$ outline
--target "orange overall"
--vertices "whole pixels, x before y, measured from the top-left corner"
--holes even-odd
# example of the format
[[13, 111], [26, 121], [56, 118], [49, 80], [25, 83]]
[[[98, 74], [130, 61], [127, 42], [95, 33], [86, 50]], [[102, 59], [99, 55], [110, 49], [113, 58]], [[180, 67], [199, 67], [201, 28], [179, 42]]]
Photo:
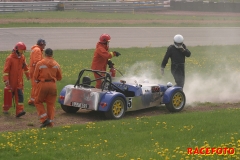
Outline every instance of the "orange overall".
[[[61, 71], [60, 66], [52, 57], [45, 57], [45, 58], [38, 62], [35, 69], [33, 76], [33, 77], [37, 83], [37, 85], [35, 91], [35, 104], [41, 123], [44, 123], [48, 118], [51, 122], [52, 123], [48, 126], [53, 126], [53, 121], [55, 114], [55, 104], [57, 96], [57, 92], [56, 81], [60, 81], [62, 79], [62, 75]], [[43, 104], [45, 101], [47, 106], [46, 111]]]
[[[15, 100], [16, 110], [16, 115], [17, 115], [22, 112], [23, 112], [24, 108], [24, 102], [23, 104], [24, 99], [23, 92], [23, 74], [25, 71], [25, 74], [28, 79], [30, 78], [29, 76], [28, 67], [26, 63], [26, 60], [24, 55], [21, 55], [19, 58], [18, 55], [14, 52], [12, 52], [6, 59], [3, 71], [3, 81], [9, 81], [9, 85], [11, 86]], [[3, 111], [6, 112], [11, 108], [4, 106], [3, 107]]]
[[[114, 53], [108, 51], [108, 46], [105, 44], [98, 42], [96, 46], [95, 53], [94, 51], [94, 56], [92, 62], [91, 69], [94, 70], [106, 71], [106, 70], [108, 59], [111, 59], [114, 55]], [[96, 81], [96, 88], [101, 88], [101, 80], [97, 80], [99, 81]], [[95, 79], [99, 78], [99, 74], [98, 76], [95, 72], [94, 75]]]
[[34, 45], [33, 47], [32, 45], [30, 57], [30, 62], [29, 67], [31, 68], [29, 68], [31, 80], [31, 91], [30, 100], [29, 98], [28, 104], [34, 104], [34, 102], [35, 96], [34, 96], [36, 85], [37, 84], [34, 79], [33, 76], [33, 72], [34, 74], [35, 67], [37, 63], [38, 62], [43, 59], [43, 55], [42, 51], [43, 52], [39, 46], [38, 45]]

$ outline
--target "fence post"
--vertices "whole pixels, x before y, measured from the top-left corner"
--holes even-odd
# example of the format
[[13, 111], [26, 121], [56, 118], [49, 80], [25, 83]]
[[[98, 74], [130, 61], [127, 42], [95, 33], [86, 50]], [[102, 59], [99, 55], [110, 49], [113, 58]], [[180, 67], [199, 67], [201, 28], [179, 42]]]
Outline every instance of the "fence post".
[[57, 6], [57, 10], [60, 11], [64, 11], [64, 3], [60, 2], [59, 2]]

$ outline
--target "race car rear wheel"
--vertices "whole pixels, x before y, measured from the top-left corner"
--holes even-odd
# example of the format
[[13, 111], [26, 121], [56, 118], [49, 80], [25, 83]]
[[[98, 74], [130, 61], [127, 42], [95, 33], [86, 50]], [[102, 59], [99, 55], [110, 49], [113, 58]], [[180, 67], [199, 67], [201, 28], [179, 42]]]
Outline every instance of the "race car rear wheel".
[[171, 103], [167, 103], [165, 104], [167, 109], [171, 112], [177, 112], [181, 111], [184, 107], [185, 106], [186, 98], [184, 92], [180, 90], [178, 90], [174, 92], [171, 97], [170, 102]]
[[80, 109], [77, 107], [75, 107], [63, 105], [61, 103], [61, 108], [67, 113], [75, 113]]
[[119, 97], [118, 97], [114, 99], [111, 105], [109, 110], [106, 113], [105, 111], [105, 116], [109, 119], [119, 119], [123, 117], [125, 113], [126, 109], [126, 104], [123, 98]]

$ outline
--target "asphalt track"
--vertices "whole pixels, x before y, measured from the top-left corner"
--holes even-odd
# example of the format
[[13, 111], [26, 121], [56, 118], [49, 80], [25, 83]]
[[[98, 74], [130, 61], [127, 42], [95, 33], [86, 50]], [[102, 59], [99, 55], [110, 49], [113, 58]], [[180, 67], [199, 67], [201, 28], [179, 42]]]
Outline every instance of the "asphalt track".
[[110, 34], [112, 38], [110, 44], [110, 48], [118, 48], [141, 47], [156, 47], [167, 46], [173, 42], [173, 36], [178, 33], [183, 35], [185, 39], [185, 43], [187, 46], [220, 45], [226, 45], [239, 44], [240, 40], [240, 27], [179, 27], [112, 27], [100, 27], [96, 28], [84, 27], [66, 27], [62, 28], [0, 28], [0, 51], [5, 51], [12, 50], [13, 46], [19, 41], [24, 42], [27, 46], [27, 50], [30, 50], [30, 47], [36, 43], [37, 39], [41, 38], [46, 40], [47, 46], [53, 49], [94, 49], [99, 37], [102, 33], [106, 33]]

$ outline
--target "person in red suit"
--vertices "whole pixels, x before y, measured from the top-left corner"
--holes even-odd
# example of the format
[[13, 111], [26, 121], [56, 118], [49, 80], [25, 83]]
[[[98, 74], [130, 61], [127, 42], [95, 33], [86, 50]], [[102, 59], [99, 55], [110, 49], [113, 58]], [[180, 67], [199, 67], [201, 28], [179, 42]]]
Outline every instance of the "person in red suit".
[[[97, 41], [96, 47], [93, 58], [91, 68], [93, 70], [106, 71], [107, 66], [108, 62], [108, 60], [115, 56], [117, 57], [121, 55], [120, 53], [116, 51], [110, 52], [109, 49], [109, 43], [111, 39], [110, 35], [105, 33], [101, 35], [98, 42]], [[95, 88], [101, 88], [101, 85], [102, 81], [97, 79]], [[96, 79], [101, 77], [98, 74], [94, 73], [95, 80]]]
[[[60, 81], [62, 78], [62, 74], [60, 66], [54, 59], [53, 56], [53, 51], [50, 47], [45, 50], [45, 58], [44, 58], [36, 64], [35, 70], [33, 76], [33, 77], [37, 84], [35, 90], [35, 103], [34, 101], [37, 110], [40, 121], [43, 124], [39, 127], [41, 128], [46, 127], [53, 127], [53, 122], [55, 114], [55, 104], [57, 96], [57, 90], [56, 81]], [[46, 110], [45, 108], [43, 103], [46, 103]]]
[[[26, 62], [26, 57], [25, 59], [24, 53], [26, 50], [26, 45], [22, 42], [18, 42], [15, 46], [11, 53], [6, 59], [3, 71], [3, 80], [5, 84], [5, 86], [10, 86], [12, 90], [13, 95], [15, 99], [16, 111], [16, 117], [20, 117], [26, 114], [26, 112], [24, 110], [24, 105], [23, 100], [24, 102], [23, 87], [23, 74], [24, 72], [28, 80], [30, 79], [28, 66]], [[3, 105], [3, 113], [8, 114], [8, 110], [9, 110], [11, 106], [9, 107], [7, 107]]]

